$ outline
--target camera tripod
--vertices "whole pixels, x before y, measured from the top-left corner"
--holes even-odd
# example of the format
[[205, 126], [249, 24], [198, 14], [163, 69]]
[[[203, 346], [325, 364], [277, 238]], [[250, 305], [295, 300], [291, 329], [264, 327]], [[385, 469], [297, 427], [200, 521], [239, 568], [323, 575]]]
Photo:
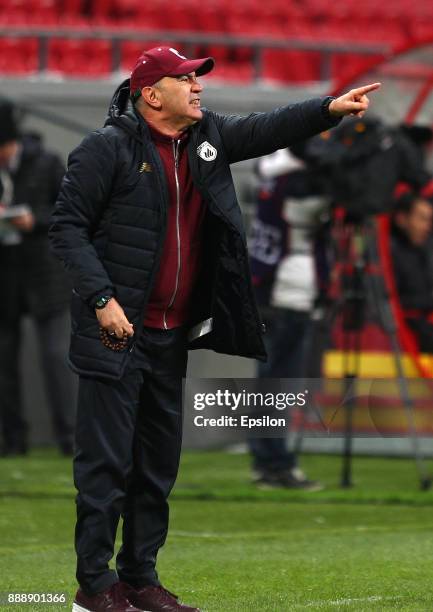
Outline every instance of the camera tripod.
[[421, 451], [415, 423], [414, 408], [402, 362], [401, 350], [397, 334], [397, 328], [384, 279], [377, 243], [377, 233], [376, 220], [368, 217], [355, 223], [348, 223], [339, 220], [335, 227], [337, 252], [334, 272], [340, 285], [340, 297], [336, 299], [325, 315], [323, 322], [329, 330], [339, 314], [342, 318], [343, 339], [344, 389], [344, 407], [345, 411], [344, 442], [342, 457], [341, 487], [352, 487], [353, 428], [353, 414], [356, 402], [354, 390], [360, 372], [361, 336], [367, 320], [367, 311], [369, 307], [382, 330], [389, 339], [395, 366], [400, 399], [405, 409], [413, 455], [419, 476], [421, 490], [428, 490], [431, 486], [431, 478], [428, 473]]

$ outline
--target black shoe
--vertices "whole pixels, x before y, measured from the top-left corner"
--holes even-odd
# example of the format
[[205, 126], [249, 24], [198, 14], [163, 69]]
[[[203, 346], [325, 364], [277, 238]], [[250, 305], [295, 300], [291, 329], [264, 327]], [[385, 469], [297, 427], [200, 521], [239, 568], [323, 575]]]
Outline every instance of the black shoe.
[[316, 492], [324, 489], [323, 485], [320, 482], [309, 480], [300, 468], [287, 469], [289, 470], [271, 471], [264, 471], [258, 474], [256, 478], [254, 478], [254, 483], [259, 489], [266, 490], [278, 488], [282, 488], [298, 490], [302, 490], [310, 492]]

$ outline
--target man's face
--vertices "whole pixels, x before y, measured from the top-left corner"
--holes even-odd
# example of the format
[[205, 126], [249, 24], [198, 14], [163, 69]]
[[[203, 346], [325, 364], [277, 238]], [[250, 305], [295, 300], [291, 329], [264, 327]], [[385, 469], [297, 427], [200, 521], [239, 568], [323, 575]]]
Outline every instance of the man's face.
[[17, 152], [18, 146], [17, 141], [11, 141], [0, 145], [0, 167], [7, 167]]
[[424, 200], [419, 200], [414, 203], [410, 212], [401, 214], [399, 220], [399, 224], [405, 232], [411, 243], [417, 246], [421, 246], [425, 244], [431, 234], [433, 223], [433, 208], [429, 203]]
[[165, 117], [182, 128], [187, 127], [202, 119], [202, 114], [200, 102], [200, 95], [203, 90], [202, 86], [197, 80], [195, 73], [175, 77], [165, 77], [159, 81], [157, 87], [162, 111]]

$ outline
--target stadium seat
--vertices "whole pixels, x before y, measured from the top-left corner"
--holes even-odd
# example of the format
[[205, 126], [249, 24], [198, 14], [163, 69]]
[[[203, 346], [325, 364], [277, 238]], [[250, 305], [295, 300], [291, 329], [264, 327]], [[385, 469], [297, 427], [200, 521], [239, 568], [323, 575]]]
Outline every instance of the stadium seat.
[[114, 0], [92, 0], [91, 6], [92, 8], [91, 12], [91, 16], [93, 21], [97, 20], [108, 21], [110, 20], [114, 13]]
[[210, 45], [205, 48], [205, 55], [210, 56], [214, 58], [217, 64], [222, 64], [230, 61], [231, 51], [229, 47], [222, 45]]
[[121, 54], [121, 70], [129, 73], [134, 66], [137, 59], [141, 53], [147, 45], [144, 43], [136, 41], [125, 41], [120, 44]]
[[84, 0], [63, 0], [60, 7], [60, 10], [62, 14], [62, 18], [65, 16], [81, 16], [84, 8]]
[[292, 51], [285, 51], [273, 49], [263, 51], [263, 78], [268, 81], [301, 82], [311, 82], [318, 81], [320, 77], [320, 54], [316, 52]]
[[178, 4], [173, 4], [164, 14], [163, 24], [164, 24], [163, 29], [169, 29], [177, 31], [190, 31], [194, 29], [194, 24], [195, 20], [191, 11], [192, 9], [185, 3], [180, 3]]
[[226, 81], [246, 84], [252, 82], [254, 75], [253, 68], [250, 63], [246, 63], [218, 62], [216, 65], [215, 70], [205, 77], [206, 79], [218, 81]]
[[140, 26], [137, 25], [137, 16], [139, 9], [139, 0], [113, 0], [113, 17], [115, 21], [118, 25], [125, 26], [131, 29], [135, 29]]
[[107, 76], [111, 71], [112, 67], [111, 48], [111, 42], [103, 40], [58, 39], [52, 39], [49, 43], [48, 70], [54, 72], [70, 76], [83, 77]]
[[29, 19], [28, 23], [31, 25], [37, 25], [43, 27], [52, 27], [57, 25], [59, 20], [59, 4], [58, 0], [32, 0], [31, 3]]
[[408, 38], [415, 41], [418, 40], [422, 40], [431, 39], [433, 35], [433, 15], [427, 19], [423, 18], [415, 18], [409, 21], [406, 25], [406, 30]]
[[159, 8], [157, 4], [153, 3], [144, 3], [138, 2], [134, 11], [134, 15], [133, 15], [135, 22], [132, 26], [141, 28], [157, 30], [162, 30], [167, 29], [164, 11]]
[[331, 58], [331, 77], [335, 79], [339, 78], [344, 80], [345, 75], [351, 75], [357, 72], [361, 72], [369, 66], [374, 59], [379, 62], [383, 57], [379, 55], [375, 56], [369, 55], [368, 56], [350, 53], [341, 53], [337, 54], [333, 54]]
[[194, 19], [195, 27], [198, 31], [207, 32], [223, 32], [227, 30], [225, 22], [225, 16], [214, 3], [205, 3], [194, 12]]
[[237, 47], [233, 48], [233, 54], [235, 63], [236, 62], [248, 64], [253, 64], [254, 56], [254, 51], [252, 47], [241, 47]]
[[5, 25], [27, 25], [30, 15], [30, 0], [6, 0], [5, 2], [0, 4], [0, 24]]
[[0, 38], [0, 73], [10, 75], [27, 75], [37, 72], [38, 68], [38, 40], [35, 38], [12, 38]]

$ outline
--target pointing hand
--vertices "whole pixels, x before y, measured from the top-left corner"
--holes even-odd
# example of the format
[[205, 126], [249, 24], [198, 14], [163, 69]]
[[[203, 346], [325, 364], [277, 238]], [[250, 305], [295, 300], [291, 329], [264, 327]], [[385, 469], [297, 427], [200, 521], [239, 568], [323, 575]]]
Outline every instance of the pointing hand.
[[366, 94], [380, 88], [381, 82], [372, 84], [353, 89], [347, 93], [331, 101], [328, 109], [331, 115], [338, 117], [349, 115], [360, 117], [362, 117], [369, 106], [369, 99]]

